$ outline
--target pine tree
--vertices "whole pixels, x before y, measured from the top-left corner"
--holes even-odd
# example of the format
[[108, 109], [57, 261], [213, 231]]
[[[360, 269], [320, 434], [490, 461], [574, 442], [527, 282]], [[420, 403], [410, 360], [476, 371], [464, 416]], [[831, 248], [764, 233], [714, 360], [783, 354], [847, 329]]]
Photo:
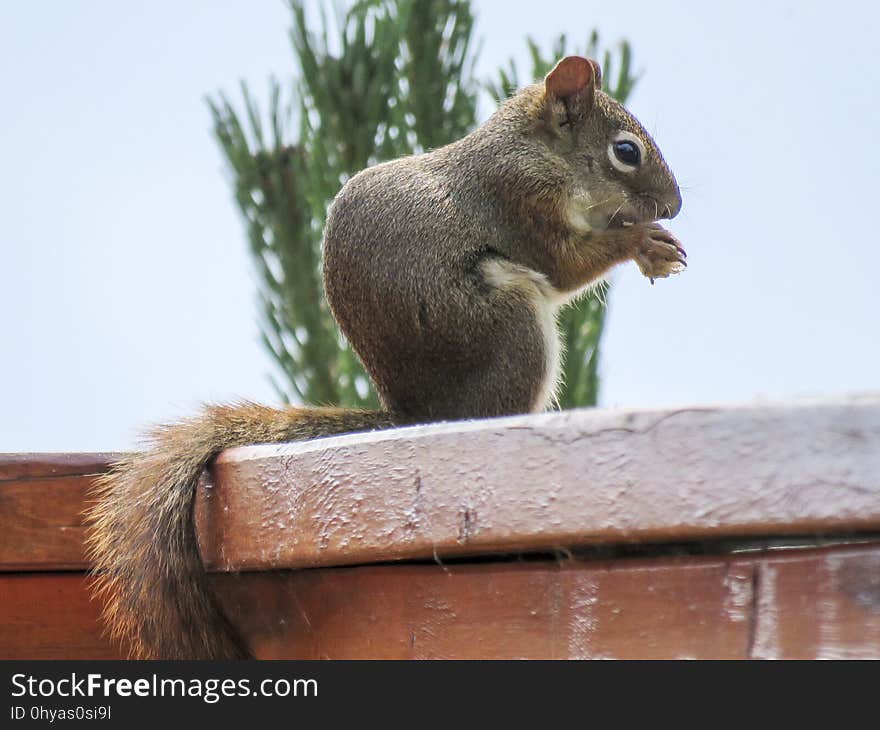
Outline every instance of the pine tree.
[[[280, 82], [271, 80], [268, 119], [264, 120], [249, 89], [242, 83], [243, 116], [224, 93], [209, 101], [215, 133], [231, 169], [236, 200], [245, 221], [248, 239], [260, 282], [261, 336], [282, 377], [271, 379], [284, 401], [376, 408], [378, 400], [361, 365], [337, 329], [323, 297], [320, 270], [320, 242], [328, 203], [349, 177], [370, 164], [442, 146], [466, 134], [476, 126], [479, 91], [486, 88], [498, 101], [515, 89], [518, 79], [513, 63], [500, 72], [497, 83], [481, 84], [475, 76], [474, 17], [469, 0], [362, 0], [331, 20], [322, 12], [317, 32], [310, 29], [301, 0], [290, 0], [293, 21], [290, 36], [299, 71], [291, 87], [293, 103], [285, 103]], [[604, 317], [604, 304], [593, 294], [561, 316], [561, 325], [567, 345], [564, 386], [558, 399], [562, 408], [596, 404], [598, 348]], [[530, 39], [533, 78], [540, 78], [565, 51], [566, 39], [561, 37], [546, 57]], [[624, 99], [632, 86], [629, 47], [622, 44], [616, 86], [609, 91]], [[599, 39], [594, 32], [584, 50], [595, 57]], [[610, 78], [611, 54], [605, 53], [605, 78]]]

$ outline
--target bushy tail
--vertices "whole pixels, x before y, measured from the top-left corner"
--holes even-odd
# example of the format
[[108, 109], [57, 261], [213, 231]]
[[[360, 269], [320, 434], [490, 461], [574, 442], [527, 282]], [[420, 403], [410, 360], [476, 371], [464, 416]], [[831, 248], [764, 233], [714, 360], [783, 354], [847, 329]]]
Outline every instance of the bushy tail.
[[393, 426], [389, 414], [333, 408], [292, 408], [280, 410], [247, 403], [233, 406], [209, 406], [197, 417], [157, 428], [148, 435], [148, 450], [123, 457], [99, 482], [93, 494], [96, 503], [88, 510], [88, 553], [94, 567], [96, 594], [104, 604], [103, 616], [112, 637], [138, 658], [187, 659], [230, 659], [251, 657], [248, 649], [221, 610], [209, 584], [198, 549], [193, 513], [195, 492], [200, 476], [212, 458], [224, 449], [242, 445], [302, 440], [321, 436]]

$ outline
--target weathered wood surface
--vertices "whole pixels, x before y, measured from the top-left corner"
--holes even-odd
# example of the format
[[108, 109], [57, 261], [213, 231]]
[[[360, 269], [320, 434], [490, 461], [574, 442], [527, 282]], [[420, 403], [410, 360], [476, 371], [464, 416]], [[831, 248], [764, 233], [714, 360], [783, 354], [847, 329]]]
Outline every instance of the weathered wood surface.
[[196, 507], [205, 562], [219, 570], [282, 568], [352, 564], [505, 551], [527, 551], [594, 543], [655, 542], [880, 530], [880, 398], [867, 398], [771, 406], [699, 408], [662, 411], [583, 411], [430, 426], [330, 438], [306, 443], [238, 448], [220, 456], [213, 470], [213, 485], [200, 490]]
[[[727, 556], [600, 560], [573, 560], [437, 565], [410, 564], [214, 575], [221, 600], [260, 658], [880, 658], [880, 545]], [[0, 574], [0, 658], [114, 658], [121, 653], [99, 633], [98, 605], [89, 601], [82, 573]]]
[[85, 569], [83, 549], [84, 526], [82, 514], [94, 477], [107, 471], [114, 454], [0, 454], [0, 571]]
[[0, 482], [30, 479], [46, 479], [71, 475], [80, 476], [88, 474], [101, 473], [107, 470], [109, 464], [116, 455], [112, 453], [0, 453]]
[[[880, 397], [792, 405], [648, 412], [596, 411], [434, 426], [269, 447], [248, 447], [223, 454], [196, 499], [200, 538], [222, 600], [261, 657], [337, 658], [488, 657], [880, 657]], [[111, 658], [121, 652], [103, 639], [82, 571], [85, 566], [82, 549], [84, 497], [96, 474], [106, 471], [112, 455], [0, 455], [0, 658]], [[866, 545], [729, 554], [730, 546], [750, 537], [843, 537], [859, 533]], [[615, 558], [559, 560], [532, 557], [523, 561], [447, 562], [456, 556], [560, 550], [598, 544]], [[660, 544], [703, 542], [712, 555], [670, 557]], [[615, 552], [622, 544], [645, 543], [645, 557], [627, 558]], [[224, 573], [237, 567], [258, 572]], [[387, 559], [411, 562], [374, 565]]]
[[[232, 450], [220, 457], [214, 471], [217, 486], [202, 488], [196, 505], [206, 561], [216, 569], [284, 567], [357, 563], [503, 550], [543, 549], [582, 543], [607, 543], [880, 530], [880, 397], [795, 405], [649, 412], [586, 411], [355, 435], [304, 443]], [[105, 472], [113, 455], [100, 454], [0, 455], [0, 570], [84, 569], [81, 514], [93, 474]]]
[[500, 659], [505, 658], [698, 658], [733, 659], [760, 658], [880, 658], [880, 546], [796, 552], [785, 555], [595, 561], [541, 561], [502, 564], [373, 566], [215, 577], [232, 616], [261, 658], [409, 659], [432, 658]]

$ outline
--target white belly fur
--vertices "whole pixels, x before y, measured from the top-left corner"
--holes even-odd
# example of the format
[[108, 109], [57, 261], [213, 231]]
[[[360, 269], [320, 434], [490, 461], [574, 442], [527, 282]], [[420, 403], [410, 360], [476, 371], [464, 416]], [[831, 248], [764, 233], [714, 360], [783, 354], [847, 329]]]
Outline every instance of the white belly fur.
[[488, 283], [494, 287], [505, 290], [515, 289], [526, 295], [533, 308], [543, 336], [545, 360], [544, 374], [539, 396], [533, 404], [533, 412], [545, 411], [553, 404], [559, 383], [562, 345], [557, 326], [556, 316], [560, 306], [570, 298], [551, 286], [544, 275], [528, 268], [502, 259], [491, 259], [484, 263], [482, 269]]

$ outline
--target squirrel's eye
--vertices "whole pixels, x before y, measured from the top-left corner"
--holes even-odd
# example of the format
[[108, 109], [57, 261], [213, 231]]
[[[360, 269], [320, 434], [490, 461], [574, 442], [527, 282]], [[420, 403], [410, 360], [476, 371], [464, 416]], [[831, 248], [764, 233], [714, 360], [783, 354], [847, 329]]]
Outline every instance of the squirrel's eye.
[[628, 166], [635, 167], [639, 166], [641, 159], [640, 150], [633, 142], [623, 140], [613, 143], [613, 149], [614, 154], [620, 162]]

